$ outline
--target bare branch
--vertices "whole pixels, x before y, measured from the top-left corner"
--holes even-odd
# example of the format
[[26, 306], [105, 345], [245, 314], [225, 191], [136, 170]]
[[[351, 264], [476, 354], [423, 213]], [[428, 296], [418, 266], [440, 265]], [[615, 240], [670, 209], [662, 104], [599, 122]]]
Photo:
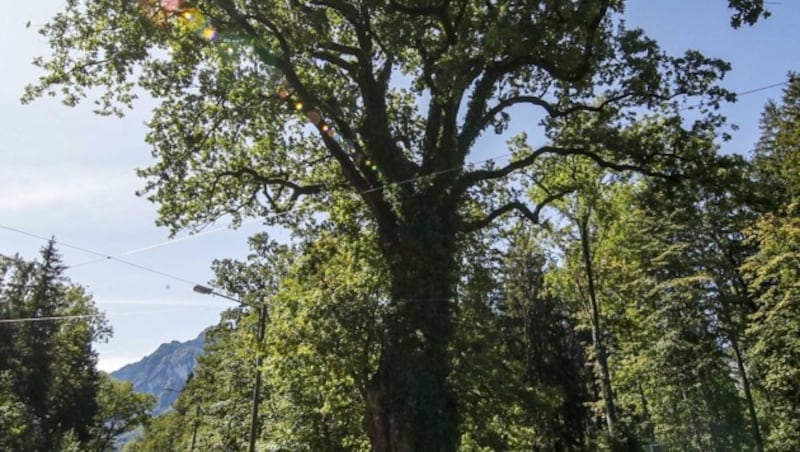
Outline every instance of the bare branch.
[[460, 228], [461, 231], [467, 233], [473, 232], [483, 228], [489, 225], [499, 217], [505, 214], [516, 210], [534, 223], [538, 223], [538, 208], [536, 212], [531, 211], [525, 204], [519, 201], [513, 201], [491, 212], [486, 216], [480, 219], [462, 224]]
[[537, 149], [524, 158], [514, 161], [504, 167], [493, 170], [477, 170], [464, 174], [457, 185], [456, 192], [463, 192], [476, 183], [481, 181], [499, 179], [505, 177], [518, 170], [531, 166], [541, 156], [547, 154], [563, 156], [581, 156], [593, 160], [599, 167], [620, 171], [631, 171], [650, 176], [673, 180], [677, 175], [660, 172], [640, 165], [625, 163], [620, 163], [607, 160], [597, 153], [584, 148], [565, 148], [553, 146], [544, 146]]
[[391, 76], [395, 59], [392, 54], [388, 53], [384, 50], [384, 52], [387, 56], [386, 55], [386, 60], [378, 74], [377, 80], [379, 84], [383, 87], [388, 86]]
[[348, 62], [340, 57], [335, 55], [331, 53], [320, 51], [312, 52], [312, 56], [319, 59], [330, 63], [334, 65], [343, 69], [350, 74], [354, 74], [357, 70], [357, 65], [353, 63]]
[[358, 48], [341, 44], [334, 42], [329, 42], [325, 43], [320, 43], [319, 46], [320, 48], [329, 50], [353, 56], [360, 59], [364, 57], [363, 52]]
[[510, 202], [494, 210], [484, 217], [473, 221], [461, 224], [460, 232], [470, 233], [481, 229], [491, 224], [498, 218], [510, 212], [516, 211], [535, 224], [539, 224], [541, 212], [547, 205], [573, 191], [577, 188], [571, 187], [567, 189], [551, 194], [537, 204], [536, 208], [532, 210], [524, 203], [518, 200]]
[[262, 185], [273, 185], [290, 189], [299, 195], [310, 195], [320, 193], [325, 185], [318, 184], [302, 186], [287, 179], [287, 175], [283, 174], [265, 176], [259, 173], [255, 169], [245, 167], [234, 170], [227, 170], [216, 173], [216, 178], [229, 177], [240, 178], [244, 176], [248, 176]]

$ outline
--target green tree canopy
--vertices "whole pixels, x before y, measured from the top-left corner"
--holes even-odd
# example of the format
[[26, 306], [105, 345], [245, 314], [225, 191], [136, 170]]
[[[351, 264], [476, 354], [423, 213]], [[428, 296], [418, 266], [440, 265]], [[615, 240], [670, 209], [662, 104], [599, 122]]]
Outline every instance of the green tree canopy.
[[154, 395], [135, 392], [131, 383], [114, 380], [106, 374], [102, 374], [97, 395], [98, 410], [95, 416], [94, 439], [93, 446], [95, 450], [102, 451], [116, 450], [116, 438], [120, 435], [128, 432], [147, 424], [150, 419], [149, 411], [155, 407], [156, 399]]
[[[29, 87], [24, 100], [47, 94], [59, 95], [69, 106], [95, 95], [99, 113], [121, 113], [143, 89], [158, 101], [147, 138], [155, 163], [139, 172], [147, 181], [143, 193], [159, 204], [160, 223], [175, 230], [200, 226], [223, 215], [263, 217], [269, 224], [284, 224], [299, 234], [315, 234], [317, 215], [337, 216], [343, 204], [358, 202], [351, 211], [361, 227], [374, 231], [388, 277], [392, 309], [383, 317], [380, 362], [367, 387], [364, 425], [375, 450], [454, 450], [459, 439], [459, 416], [448, 378], [451, 369], [448, 348], [454, 333], [452, 303], [459, 276], [457, 258], [460, 241], [513, 211], [535, 222], [551, 197], [531, 206], [519, 197], [519, 177], [538, 178], [534, 165], [541, 157], [575, 157], [604, 168], [675, 179], [708, 162], [716, 132], [723, 119], [714, 109], [734, 96], [715, 85], [730, 66], [694, 51], [669, 56], [644, 31], [624, 25], [624, 0], [535, 1], [325, 0], [262, 2], [249, 0], [141, 1], [72, 1], [40, 31], [49, 41], [53, 54], [35, 61], [45, 72], [40, 82]], [[469, 166], [484, 136], [505, 131], [513, 116], [526, 109], [543, 118], [535, 128], [509, 142], [510, 163]], [[731, 1], [735, 24], [752, 23], [763, 14], [763, 1]], [[682, 107], [700, 101], [704, 106], [693, 121], [682, 120]]]
[[41, 250], [41, 260], [29, 262], [18, 256], [0, 256], [0, 380], [0, 446], [5, 450], [48, 451], [73, 448], [77, 450], [111, 450], [115, 436], [134, 427], [145, 420], [150, 402], [150, 397], [135, 394], [121, 384], [110, 380], [97, 370], [97, 354], [92, 344], [109, 338], [111, 330], [102, 313], [97, 310], [91, 297], [82, 287], [69, 281], [64, 275], [65, 267], [55, 247], [55, 241], [51, 241]]
[[771, 208], [747, 231], [750, 244], [756, 247], [756, 251], [741, 266], [756, 305], [747, 333], [753, 344], [751, 351], [754, 371], [763, 386], [770, 411], [767, 417], [767, 443], [770, 449], [788, 451], [800, 447], [800, 386], [796, 383], [800, 377], [800, 316], [798, 283], [800, 264], [800, 223], [797, 219], [800, 205], [800, 80], [796, 74], [791, 74], [781, 102], [768, 102], [762, 117], [762, 136], [754, 156], [755, 169], [765, 197], [769, 197]]

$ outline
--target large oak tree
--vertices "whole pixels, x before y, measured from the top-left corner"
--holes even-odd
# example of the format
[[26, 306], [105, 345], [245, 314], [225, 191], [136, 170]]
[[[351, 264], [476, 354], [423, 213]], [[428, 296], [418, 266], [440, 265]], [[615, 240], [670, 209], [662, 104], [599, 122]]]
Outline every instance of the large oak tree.
[[[537, 222], [542, 208], [565, 191], [557, 187], [541, 187], [549, 194], [536, 206], [517, 198], [525, 184], [543, 185], [541, 175], [531, 170], [540, 157], [576, 156], [615, 171], [632, 170], [670, 180], [709, 160], [710, 142], [722, 120], [713, 107], [733, 96], [714, 85], [728, 69], [728, 64], [691, 51], [677, 57], [666, 54], [643, 31], [624, 26], [624, 0], [354, 0], [288, 0], [282, 3], [251, 0], [146, 1], [118, 0], [71, 1], [42, 31], [54, 51], [49, 58], [36, 60], [46, 74], [26, 92], [26, 101], [45, 94], [60, 95], [69, 106], [88, 96], [96, 98], [99, 113], [121, 113], [143, 90], [157, 100], [147, 139], [153, 150], [154, 163], [140, 173], [148, 181], [144, 193], [160, 205], [160, 223], [174, 230], [197, 227], [229, 213], [237, 222], [244, 216], [262, 216], [268, 224], [283, 224], [302, 232], [325, 215], [337, 215], [340, 203], [358, 200], [364, 226], [375, 230], [390, 278], [391, 299], [383, 333], [381, 358], [366, 392], [364, 426], [375, 451], [453, 450], [457, 447], [459, 418], [448, 382], [448, 346], [453, 334], [451, 298], [460, 272], [456, 257], [461, 239], [514, 212]], [[509, 149], [484, 149], [485, 136], [506, 131], [512, 117], [536, 140], [521, 136], [508, 141]], [[734, 25], [754, 22], [763, 12], [762, 1], [731, 1]], [[511, 154], [507, 163], [468, 164], [472, 155]], [[704, 104], [691, 122], [681, 119], [686, 104]]]

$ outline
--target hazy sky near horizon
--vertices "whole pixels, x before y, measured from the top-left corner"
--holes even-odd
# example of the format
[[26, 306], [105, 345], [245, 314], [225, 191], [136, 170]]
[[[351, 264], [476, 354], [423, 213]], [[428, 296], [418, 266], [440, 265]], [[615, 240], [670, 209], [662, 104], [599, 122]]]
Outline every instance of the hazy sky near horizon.
[[[4, 58], [0, 102], [0, 224], [114, 256], [168, 241], [168, 231], [155, 227], [156, 206], [133, 194], [142, 184], [133, 170], [151, 163], [149, 147], [143, 141], [152, 104], [143, 100], [123, 119], [94, 116], [89, 105], [69, 109], [55, 99], [42, 99], [24, 107], [19, 101], [24, 86], [40, 75], [30, 60], [48, 52], [47, 43], [35, 30], [62, 7], [64, 0], [35, 0], [8, 3], [0, 20], [0, 53]], [[149, 354], [162, 342], [191, 339], [218, 320], [219, 311], [232, 305], [226, 300], [194, 294], [190, 285], [60, 245], [70, 279], [89, 288], [99, 308], [105, 311], [116, 335], [107, 343], [98, 345], [101, 369], [112, 370]], [[774, 16], [752, 27], [731, 30], [726, 0], [629, 0], [626, 14], [628, 25], [643, 28], [673, 55], [690, 48], [730, 61], [734, 68], [722, 84], [733, 91], [741, 92], [785, 81], [788, 70], [800, 70], [796, 51], [800, 41], [800, 0], [786, 0], [770, 6]], [[247, 237], [264, 228], [255, 220], [235, 231], [224, 229], [122, 257], [134, 263], [171, 274], [194, 283], [205, 283], [211, 279], [210, 263], [217, 258], [241, 258], [247, 254]], [[742, 96], [739, 102], [723, 107], [731, 122], [740, 126], [732, 141], [722, 145], [723, 152], [749, 153], [758, 135], [758, 120], [765, 101], [780, 98], [780, 87]], [[24, 258], [35, 258], [43, 241], [31, 237], [0, 229], [0, 254], [20, 253]]]

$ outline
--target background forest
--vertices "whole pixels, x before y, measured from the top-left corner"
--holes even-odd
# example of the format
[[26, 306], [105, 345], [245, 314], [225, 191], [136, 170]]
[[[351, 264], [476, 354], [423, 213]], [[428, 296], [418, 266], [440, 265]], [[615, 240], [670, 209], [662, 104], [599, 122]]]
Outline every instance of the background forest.
[[[46, 74], [26, 91], [26, 101], [52, 93], [71, 105], [93, 97], [101, 114], [122, 113], [141, 88], [161, 102], [149, 125], [154, 164], [139, 173], [147, 182], [142, 194], [159, 205], [160, 223], [174, 230], [198, 228], [222, 216], [260, 217], [293, 233], [291, 244], [278, 244], [265, 234], [254, 235], [247, 261], [216, 260], [214, 289], [242, 301], [207, 332], [205, 350], [172, 411], [149, 421], [142, 437], [125, 448], [131, 451], [196, 450], [384, 451], [607, 450], [799, 450], [800, 446], [800, 77], [789, 73], [782, 99], [764, 107], [761, 141], [747, 158], [717, 152], [729, 133], [719, 107], [737, 95], [718, 86], [729, 64], [690, 50], [679, 56], [668, 55], [642, 30], [626, 28], [623, 1], [336, 1], [139, 1], [72, 2], [42, 30], [54, 54], [37, 62]], [[107, 333], [100, 317], [71, 323], [1, 324], [1, 359], [0, 440], [11, 450], [106, 449], [98, 430], [114, 425], [103, 412], [103, 377], [95, 371], [90, 343]], [[80, 289], [61, 280], [52, 242], [37, 264], [6, 258], [0, 318], [46, 317], [90, 302]], [[752, 25], [766, 15], [763, 0], [730, 0], [732, 27]], [[506, 137], [509, 161], [466, 159], [480, 151], [481, 138], [492, 133]], [[528, 132], [503, 136], [521, 108], [536, 109]], [[80, 348], [79, 358], [59, 362], [58, 342]], [[62, 381], [83, 385], [74, 402], [51, 402], [79, 390], [61, 389]], [[77, 362], [83, 362], [75, 380], [58, 377]]]
[[115, 440], [118, 435], [134, 429], [149, 419], [148, 412], [156, 404], [153, 395], [135, 393], [130, 384], [117, 381], [97, 370], [97, 356], [92, 344], [107, 339], [112, 333], [102, 314], [98, 312], [90, 295], [80, 286], [69, 281], [63, 274], [65, 267], [52, 240], [42, 249], [40, 261], [28, 262], [17, 256], [0, 256], [0, 449], [6, 451], [99, 451], [114, 450]]
[[[451, 380], [462, 416], [460, 450], [796, 450], [800, 445], [800, 225], [797, 213], [800, 136], [800, 79], [792, 77], [781, 102], [767, 104], [762, 119], [763, 135], [750, 160], [727, 156], [706, 178], [675, 184], [601, 171], [578, 160], [548, 162], [548, 175], [578, 188], [558, 200], [543, 227], [512, 219], [460, 249], [461, 279], [455, 301], [456, 331], [450, 350], [453, 361]], [[171, 413], [158, 418], [129, 450], [180, 450], [194, 441], [198, 450], [242, 450], [246, 448], [250, 416], [255, 350], [264, 355], [260, 442], [267, 450], [369, 450], [362, 423], [365, 386], [380, 354], [380, 319], [389, 308], [380, 296], [388, 289], [373, 238], [354, 228], [346, 215], [341, 222], [327, 222], [324, 233], [292, 247], [265, 246], [265, 237], [254, 238], [251, 261], [218, 261], [216, 286], [257, 306], [266, 301], [270, 316], [264, 342], [256, 344], [257, 313], [251, 309], [232, 309], [207, 335], [209, 342], [193, 375]], [[277, 289], [260, 287], [259, 273], [279, 276]], [[530, 197], [547, 196], [532, 190]]]

